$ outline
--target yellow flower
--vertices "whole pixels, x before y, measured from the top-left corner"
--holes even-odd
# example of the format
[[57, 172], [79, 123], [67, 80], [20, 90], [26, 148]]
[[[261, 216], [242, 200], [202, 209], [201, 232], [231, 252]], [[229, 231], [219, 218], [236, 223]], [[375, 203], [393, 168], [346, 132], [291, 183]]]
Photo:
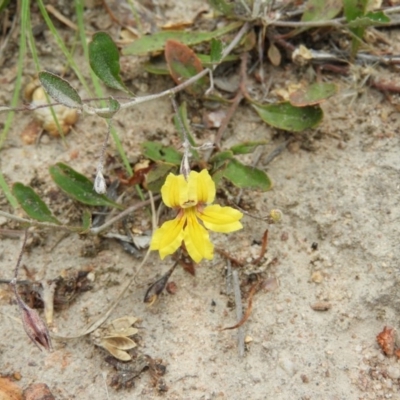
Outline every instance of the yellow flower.
[[173, 254], [181, 245], [183, 241], [191, 258], [198, 264], [203, 258], [212, 260], [214, 247], [209, 238], [209, 233], [205, 228], [217, 232], [227, 233], [241, 229], [242, 225], [239, 221], [244, 214], [233, 208], [216, 205], [207, 205], [214, 201], [216, 192], [215, 185], [207, 170], [203, 170], [199, 173], [191, 170], [187, 180], [181, 175], [169, 174], [161, 190], [163, 202], [169, 207], [178, 210], [176, 218], [166, 222], [154, 233], [150, 246], [150, 250], [158, 250], [162, 260], [168, 255]]

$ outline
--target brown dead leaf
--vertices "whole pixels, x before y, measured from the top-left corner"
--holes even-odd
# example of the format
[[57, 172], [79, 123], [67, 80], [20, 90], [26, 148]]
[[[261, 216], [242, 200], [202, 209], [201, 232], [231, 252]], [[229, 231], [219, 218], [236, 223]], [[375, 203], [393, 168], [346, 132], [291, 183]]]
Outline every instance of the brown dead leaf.
[[251, 314], [252, 308], [253, 297], [262, 286], [264, 281], [262, 280], [260, 281], [255, 283], [251, 288], [249, 292], [248, 299], [248, 305], [246, 310], [243, 316], [239, 322], [232, 326], [221, 329], [221, 331], [228, 330], [230, 330], [238, 328], [244, 324], [247, 321]]
[[[194, 52], [194, 51], [184, 44], [170, 38], [165, 45], [165, 56], [169, 71], [172, 78], [175, 82], [178, 85], [183, 83], [202, 71], [203, 71], [203, 67], [201, 61]], [[203, 95], [208, 86], [205, 76], [192, 84], [185, 89], [189, 94], [196, 95]]]

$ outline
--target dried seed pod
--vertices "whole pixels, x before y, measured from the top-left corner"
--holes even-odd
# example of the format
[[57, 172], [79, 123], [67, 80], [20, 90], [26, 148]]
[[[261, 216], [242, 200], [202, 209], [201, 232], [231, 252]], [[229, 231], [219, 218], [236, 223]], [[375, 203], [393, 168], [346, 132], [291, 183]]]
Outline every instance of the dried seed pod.
[[126, 351], [134, 348], [138, 345], [131, 339], [127, 336], [132, 336], [138, 333], [138, 329], [131, 326], [138, 320], [136, 317], [126, 316], [112, 321], [109, 325], [97, 329], [92, 333], [91, 337], [94, 343], [94, 344], [107, 350], [115, 358], [122, 361], [128, 361], [133, 358]]
[[178, 261], [177, 261], [170, 270], [166, 273], [159, 279], [151, 285], [150, 286], [145, 293], [144, 302], [153, 305], [166, 286], [169, 279], [172, 273], [176, 267], [178, 263]]
[[30, 308], [24, 303], [19, 299], [17, 299], [21, 312], [23, 326], [27, 335], [38, 348], [42, 351], [42, 347], [49, 351], [52, 351], [52, 345], [50, 335], [46, 325], [40, 317], [36, 310]]

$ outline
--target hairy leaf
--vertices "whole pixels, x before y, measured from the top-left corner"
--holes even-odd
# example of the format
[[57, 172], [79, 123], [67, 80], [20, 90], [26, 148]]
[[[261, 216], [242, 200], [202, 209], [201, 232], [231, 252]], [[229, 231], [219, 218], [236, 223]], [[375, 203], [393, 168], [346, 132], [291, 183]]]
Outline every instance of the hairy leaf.
[[93, 182], [83, 175], [77, 172], [70, 167], [62, 163], [58, 163], [49, 169], [53, 181], [66, 193], [72, 198], [84, 204], [94, 206], [109, 206], [123, 209], [123, 207], [109, 199], [104, 195], [96, 193], [93, 188]]
[[57, 218], [52, 215], [52, 213], [47, 206], [31, 187], [25, 185], [17, 182], [12, 186], [12, 192], [16, 199], [28, 216], [38, 221], [43, 222], [48, 222], [58, 224], [62, 224]]
[[98, 32], [93, 35], [92, 41], [89, 45], [89, 59], [90, 65], [95, 74], [107, 85], [112, 88], [128, 92], [119, 75], [120, 71], [119, 56], [119, 52], [117, 47], [111, 37], [106, 32]]
[[122, 50], [122, 54], [127, 55], [144, 55], [155, 52], [161, 52], [164, 48], [167, 41], [171, 39], [178, 41], [189, 46], [208, 41], [212, 39], [223, 35], [231, 31], [240, 27], [243, 23], [238, 21], [219, 29], [209, 32], [197, 32], [175, 31], [166, 31], [158, 32], [152, 35], [144, 36], [130, 44]]
[[272, 186], [271, 180], [266, 174], [265, 172], [253, 167], [247, 166], [235, 159], [231, 159], [228, 163], [224, 171], [223, 177], [228, 180], [236, 186], [240, 188], [254, 189], [258, 189], [264, 191], [269, 190]]
[[81, 109], [82, 107], [82, 101], [79, 95], [75, 89], [65, 80], [58, 76], [52, 73], [43, 71], [39, 73], [39, 79], [44, 89], [51, 98], [67, 107]]
[[318, 106], [295, 107], [288, 102], [283, 102], [285, 103], [262, 105], [252, 105], [258, 113], [262, 120], [268, 124], [277, 128], [289, 131], [299, 132], [309, 128], [313, 128], [320, 123], [323, 117], [323, 110]]

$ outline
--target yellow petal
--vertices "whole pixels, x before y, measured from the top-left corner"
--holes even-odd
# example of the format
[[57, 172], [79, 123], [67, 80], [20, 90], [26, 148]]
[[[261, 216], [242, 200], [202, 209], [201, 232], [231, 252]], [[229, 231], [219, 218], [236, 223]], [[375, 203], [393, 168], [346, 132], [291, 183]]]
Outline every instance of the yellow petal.
[[183, 217], [178, 217], [173, 220], [165, 222], [160, 228], [156, 230], [152, 238], [150, 246], [150, 250], [159, 250], [160, 258], [163, 259], [168, 255], [173, 254], [181, 245], [184, 236], [183, 227], [186, 219], [183, 215]]
[[197, 263], [198, 263], [204, 258], [211, 260], [213, 257], [213, 246], [209, 238], [209, 234], [203, 226], [202, 227], [196, 217], [195, 213], [193, 209], [185, 210], [187, 217], [187, 224], [184, 231], [184, 240], [186, 248], [191, 258]]
[[203, 221], [205, 227], [210, 230], [217, 232], [227, 233], [242, 229], [242, 225], [239, 221], [243, 216], [243, 214], [237, 210], [231, 207], [222, 207], [218, 205], [212, 205], [207, 207], [203, 210], [201, 212], [197, 212], [197, 216]]
[[162, 198], [164, 203], [169, 207], [173, 208], [180, 207], [180, 205], [187, 200], [188, 184], [182, 174], [177, 176], [171, 173], [167, 177], [165, 182], [161, 190]]
[[206, 169], [204, 169], [199, 173], [197, 173], [192, 171], [189, 177], [189, 189], [190, 187], [190, 182], [192, 174], [197, 174], [196, 185], [195, 191], [196, 190], [197, 203], [208, 204], [212, 203], [214, 201], [216, 192], [215, 184], [211, 177]]

